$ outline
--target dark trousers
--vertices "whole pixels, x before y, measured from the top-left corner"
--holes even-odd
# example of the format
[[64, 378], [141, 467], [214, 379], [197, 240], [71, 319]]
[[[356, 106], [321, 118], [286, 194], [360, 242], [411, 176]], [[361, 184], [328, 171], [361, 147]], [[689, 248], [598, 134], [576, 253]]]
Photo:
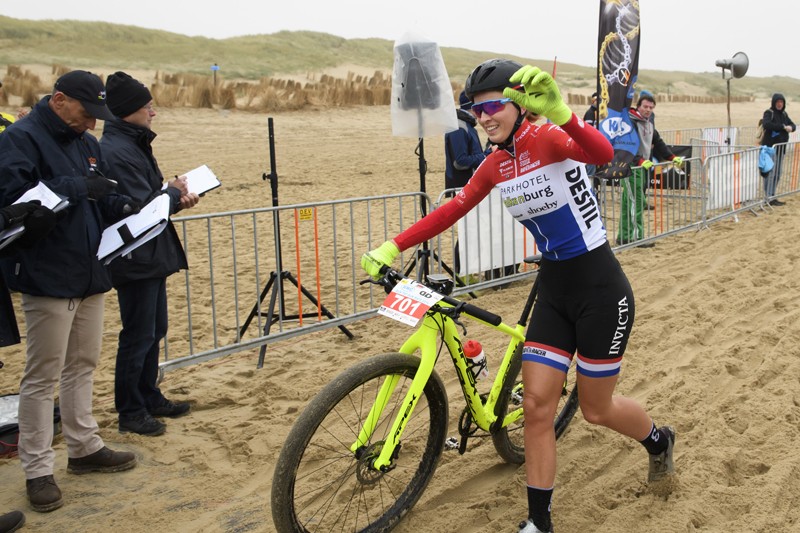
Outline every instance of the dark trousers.
[[13, 345], [20, 343], [20, 337], [10, 293], [6, 287], [4, 280], [0, 273], [0, 347]]
[[117, 289], [122, 326], [119, 337], [115, 376], [115, 407], [120, 416], [134, 416], [156, 407], [164, 402], [164, 398], [157, 386], [160, 342], [166, 335], [168, 324], [166, 286], [166, 278], [136, 280]]

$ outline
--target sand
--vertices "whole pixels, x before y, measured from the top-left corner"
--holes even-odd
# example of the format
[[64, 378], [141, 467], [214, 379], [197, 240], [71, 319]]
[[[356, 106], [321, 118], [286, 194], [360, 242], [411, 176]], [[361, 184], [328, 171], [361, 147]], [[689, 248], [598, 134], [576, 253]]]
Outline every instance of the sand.
[[[559, 465], [553, 507], [556, 531], [575, 531], [800, 531], [800, 452], [795, 444], [800, 418], [800, 329], [800, 284], [795, 269], [800, 253], [795, 237], [800, 231], [800, 199], [788, 198], [787, 205], [758, 215], [744, 214], [702, 229], [660, 239], [655, 248], [626, 250], [618, 256], [633, 285], [637, 301], [637, 321], [624, 361], [618, 392], [641, 401], [658, 423], [669, 423], [677, 428], [676, 479], [670, 490], [656, 490], [646, 484], [647, 456], [639, 445], [606, 429], [588, 425], [578, 414], [558, 445]], [[307, 401], [343, 366], [399, 343], [410, 331], [379, 317], [348, 326], [357, 336], [351, 342], [335, 329], [269, 345], [266, 368], [256, 370], [257, 349], [167, 373], [161, 387], [170, 398], [193, 402], [192, 414], [169, 422], [167, 434], [154, 438], [118, 434], [113, 403], [113, 363], [118, 325], [113, 291], [108, 298], [102, 360], [96, 373], [95, 414], [107, 445], [135, 452], [141, 461], [135, 470], [117, 474], [67, 475], [64, 437], [56, 437], [56, 478], [64, 494], [65, 507], [45, 515], [29, 510], [18, 458], [0, 459], [0, 510], [23, 509], [29, 519], [25, 531], [162, 532], [273, 531], [269, 502], [273, 467], [289, 428]], [[414, 139], [392, 137], [388, 107], [327, 109], [274, 115], [281, 205], [416, 190], [419, 183]], [[177, 174], [206, 162], [226, 185], [201, 201], [197, 213], [269, 206], [269, 189], [261, 174], [269, 171], [266, 115], [168, 108], [156, 120], [156, 153], [165, 174]], [[447, 451], [420, 502], [396, 529], [400, 533], [454, 531], [477, 533], [513, 531], [526, 512], [523, 468], [501, 463], [490, 441], [472, 440], [465, 456]], [[657, 109], [659, 129], [725, 125], [725, 105], [660, 104]], [[529, 287], [520, 282], [502, 291], [488, 291], [475, 302], [514, 321]], [[1, 351], [0, 395], [17, 391], [24, 357], [19, 347]], [[426, 140], [429, 193], [442, 190], [444, 160], [439, 138]], [[463, 405], [450, 364], [444, 359], [436, 366], [450, 393], [451, 435]], [[752, 126], [767, 102], [732, 105], [733, 125]], [[490, 369], [500, 352], [489, 350]]]

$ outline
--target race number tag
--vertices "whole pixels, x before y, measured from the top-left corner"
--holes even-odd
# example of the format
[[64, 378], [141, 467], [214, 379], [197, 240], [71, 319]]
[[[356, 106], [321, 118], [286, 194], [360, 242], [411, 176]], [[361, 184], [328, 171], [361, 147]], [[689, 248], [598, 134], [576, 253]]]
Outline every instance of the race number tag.
[[428, 309], [444, 297], [418, 282], [408, 278], [404, 278], [394, 287], [378, 310], [377, 313], [414, 327], [424, 315]]

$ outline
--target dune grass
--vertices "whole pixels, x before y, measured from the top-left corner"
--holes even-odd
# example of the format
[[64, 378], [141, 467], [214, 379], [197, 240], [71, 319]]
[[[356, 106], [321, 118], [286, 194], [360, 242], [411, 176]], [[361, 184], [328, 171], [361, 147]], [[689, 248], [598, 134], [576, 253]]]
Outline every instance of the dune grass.
[[[109, 69], [150, 69], [154, 71], [208, 75], [212, 64], [220, 65], [220, 74], [229, 79], [257, 80], [266, 77], [317, 72], [342, 65], [355, 65], [391, 73], [393, 61], [393, 41], [382, 39], [347, 39], [323, 33], [300, 31], [217, 39], [186, 36], [168, 32], [110, 23], [63, 20], [34, 21], [0, 16], [0, 65], [31, 64], [61, 64], [76, 68], [92, 65]], [[638, 86], [659, 94], [681, 94], [726, 96], [726, 85], [719, 72], [696, 73], [641, 70]], [[800, 80], [787, 77], [745, 77], [731, 83], [731, 95], [766, 98], [777, 90], [790, 99], [800, 100]], [[460, 85], [474, 66], [485, 59], [506, 55], [501, 51], [481, 51], [442, 47], [441, 52], [452, 83]], [[594, 90], [595, 67], [559, 63], [557, 75], [562, 90], [587, 95]], [[552, 59], [507, 56], [525, 63], [536, 64], [548, 69], [552, 67]]]

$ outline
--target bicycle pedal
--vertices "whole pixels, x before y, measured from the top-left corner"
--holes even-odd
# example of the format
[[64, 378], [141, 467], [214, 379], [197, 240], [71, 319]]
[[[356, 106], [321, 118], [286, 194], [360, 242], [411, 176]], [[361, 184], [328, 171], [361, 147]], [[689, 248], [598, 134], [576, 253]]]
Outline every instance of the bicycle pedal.
[[455, 450], [459, 448], [459, 440], [454, 437], [450, 437], [446, 439], [444, 446], [445, 450]]

